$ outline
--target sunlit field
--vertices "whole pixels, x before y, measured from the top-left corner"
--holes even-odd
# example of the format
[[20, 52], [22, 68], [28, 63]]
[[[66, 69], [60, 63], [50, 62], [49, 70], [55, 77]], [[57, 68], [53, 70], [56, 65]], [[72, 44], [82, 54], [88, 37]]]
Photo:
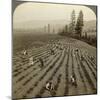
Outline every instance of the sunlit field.
[[[13, 35], [13, 64], [12, 69], [13, 85], [13, 89], [12, 94], [13, 92], [13, 98], [26, 98], [43, 97], [60, 96], [79, 95], [92, 94], [96, 94], [97, 92], [97, 76], [96, 57], [96, 48], [86, 43], [79, 40], [68, 37], [50, 34], [46, 34], [42, 35], [38, 34], [39, 35], [25, 34], [20, 34], [22, 35], [15, 34], [17, 35]], [[52, 83], [54, 87], [54, 91], [48, 91], [45, 87], [48, 82], [52, 82]], [[76, 85], [71, 84], [71, 76], [74, 75], [76, 80]], [[40, 57], [43, 61], [43, 66], [40, 66], [41, 64], [39, 60]], [[33, 58], [33, 64], [30, 64], [30, 58]], [[26, 50], [27, 54], [22, 53]]]

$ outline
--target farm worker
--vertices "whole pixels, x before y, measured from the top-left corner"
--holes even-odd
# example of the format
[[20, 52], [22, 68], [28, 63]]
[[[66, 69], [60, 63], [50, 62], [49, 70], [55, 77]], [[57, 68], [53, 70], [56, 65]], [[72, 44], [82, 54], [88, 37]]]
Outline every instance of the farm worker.
[[29, 60], [30, 65], [33, 65], [34, 64], [33, 59], [33, 57], [30, 57]]
[[54, 90], [54, 86], [53, 86], [52, 82], [48, 82], [46, 85], [46, 89], [50, 91], [53, 90]]
[[63, 46], [62, 46], [58, 49], [63, 50]]
[[84, 60], [84, 56], [82, 54], [81, 56], [81, 60]]
[[77, 52], [79, 51], [77, 47], [74, 51], [76, 52], [74, 53], [79, 53]]
[[55, 47], [58, 49], [58, 45], [56, 43]]
[[77, 54], [79, 50], [78, 49], [77, 47], [76, 50]]
[[92, 56], [90, 57], [93, 62], [94, 58], [94, 57]]
[[25, 56], [27, 53], [27, 51], [25, 49], [23, 53]]
[[50, 49], [51, 54], [54, 55], [54, 50]]
[[39, 58], [39, 62], [40, 62], [42, 68], [44, 65], [44, 63], [42, 58]]
[[71, 82], [74, 83], [75, 81], [74, 77], [71, 75]]
[[74, 75], [71, 75], [71, 81], [72, 85], [73, 85], [77, 86], [76, 81], [76, 79]]

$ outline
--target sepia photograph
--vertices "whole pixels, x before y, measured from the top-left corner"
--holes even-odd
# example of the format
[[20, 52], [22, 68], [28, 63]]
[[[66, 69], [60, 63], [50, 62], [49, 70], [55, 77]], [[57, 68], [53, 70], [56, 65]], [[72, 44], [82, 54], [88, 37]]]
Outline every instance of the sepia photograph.
[[24, 99], [43, 98], [52, 97], [73, 96], [86, 95], [90, 95], [97, 94], [97, 5], [90, 5], [59, 3], [52, 3], [42, 2], [28, 1], [14, 0], [12, 4], [12, 60], [12, 98], [15, 100]]

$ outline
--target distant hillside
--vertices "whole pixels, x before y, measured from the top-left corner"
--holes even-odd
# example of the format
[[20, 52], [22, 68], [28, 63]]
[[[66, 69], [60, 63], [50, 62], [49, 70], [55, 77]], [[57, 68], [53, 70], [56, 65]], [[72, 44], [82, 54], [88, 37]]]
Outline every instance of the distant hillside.
[[95, 29], [96, 31], [96, 21], [94, 20], [90, 21], [85, 21], [84, 24], [84, 30], [90, 30]]
[[[19, 29], [24, 30], [35, 30], [33, 29], [38, 30], [43, 30], [44, 28], [45, 26], [47, 31], [48, 27], [48, 24], [50, 24], [50, 28], [52, 32], [54, 28], [55, 31], [59, 31], [58, 30], [63, 28], [67, 23], [67, 26], [70, 22], [71, 21], [63, 20], [32, 20], [34, 21], [30, 21], [15, 23], [13, 24], [14, 26], [15, 31], [16, 29], [21, 30]], [[85, 30], [85, 31], [94, 29], [95, 31], [96, 27], [96, 21], [94, 20], [90, 20], [92, 21], [84, 21], [84, 25], [83, 30]]]
[[13, 24], [14, 26], [14, 28], [32, 28], [33, 29], [43, 27], [48, 25], [49, 24], [52, 26], [56, 26], [57, 28], [57, 24], [59, 26], [60, 24], [60, 28], [61, 27], [66, 24], [67, 24], [69, 23], [65, 20], [33, 20], [31, 21], [21, 22], [17, 22]]

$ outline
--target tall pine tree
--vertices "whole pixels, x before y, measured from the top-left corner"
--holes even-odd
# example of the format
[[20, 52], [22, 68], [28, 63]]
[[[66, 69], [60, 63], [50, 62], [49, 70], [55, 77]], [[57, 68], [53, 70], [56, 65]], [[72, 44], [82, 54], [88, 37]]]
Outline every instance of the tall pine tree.
[[72, 35], [74, 35], [75, 31], [75, 10], [73, 10], [71, 16], [71, 21], [69, 25], [69, 33]]
[[79, 13], [79, 14], [76, 25], [75, 32], [81, 39], [82, 34], [82, 30], [84, 25], [83, 20], [83, 14], [82, 9]]

